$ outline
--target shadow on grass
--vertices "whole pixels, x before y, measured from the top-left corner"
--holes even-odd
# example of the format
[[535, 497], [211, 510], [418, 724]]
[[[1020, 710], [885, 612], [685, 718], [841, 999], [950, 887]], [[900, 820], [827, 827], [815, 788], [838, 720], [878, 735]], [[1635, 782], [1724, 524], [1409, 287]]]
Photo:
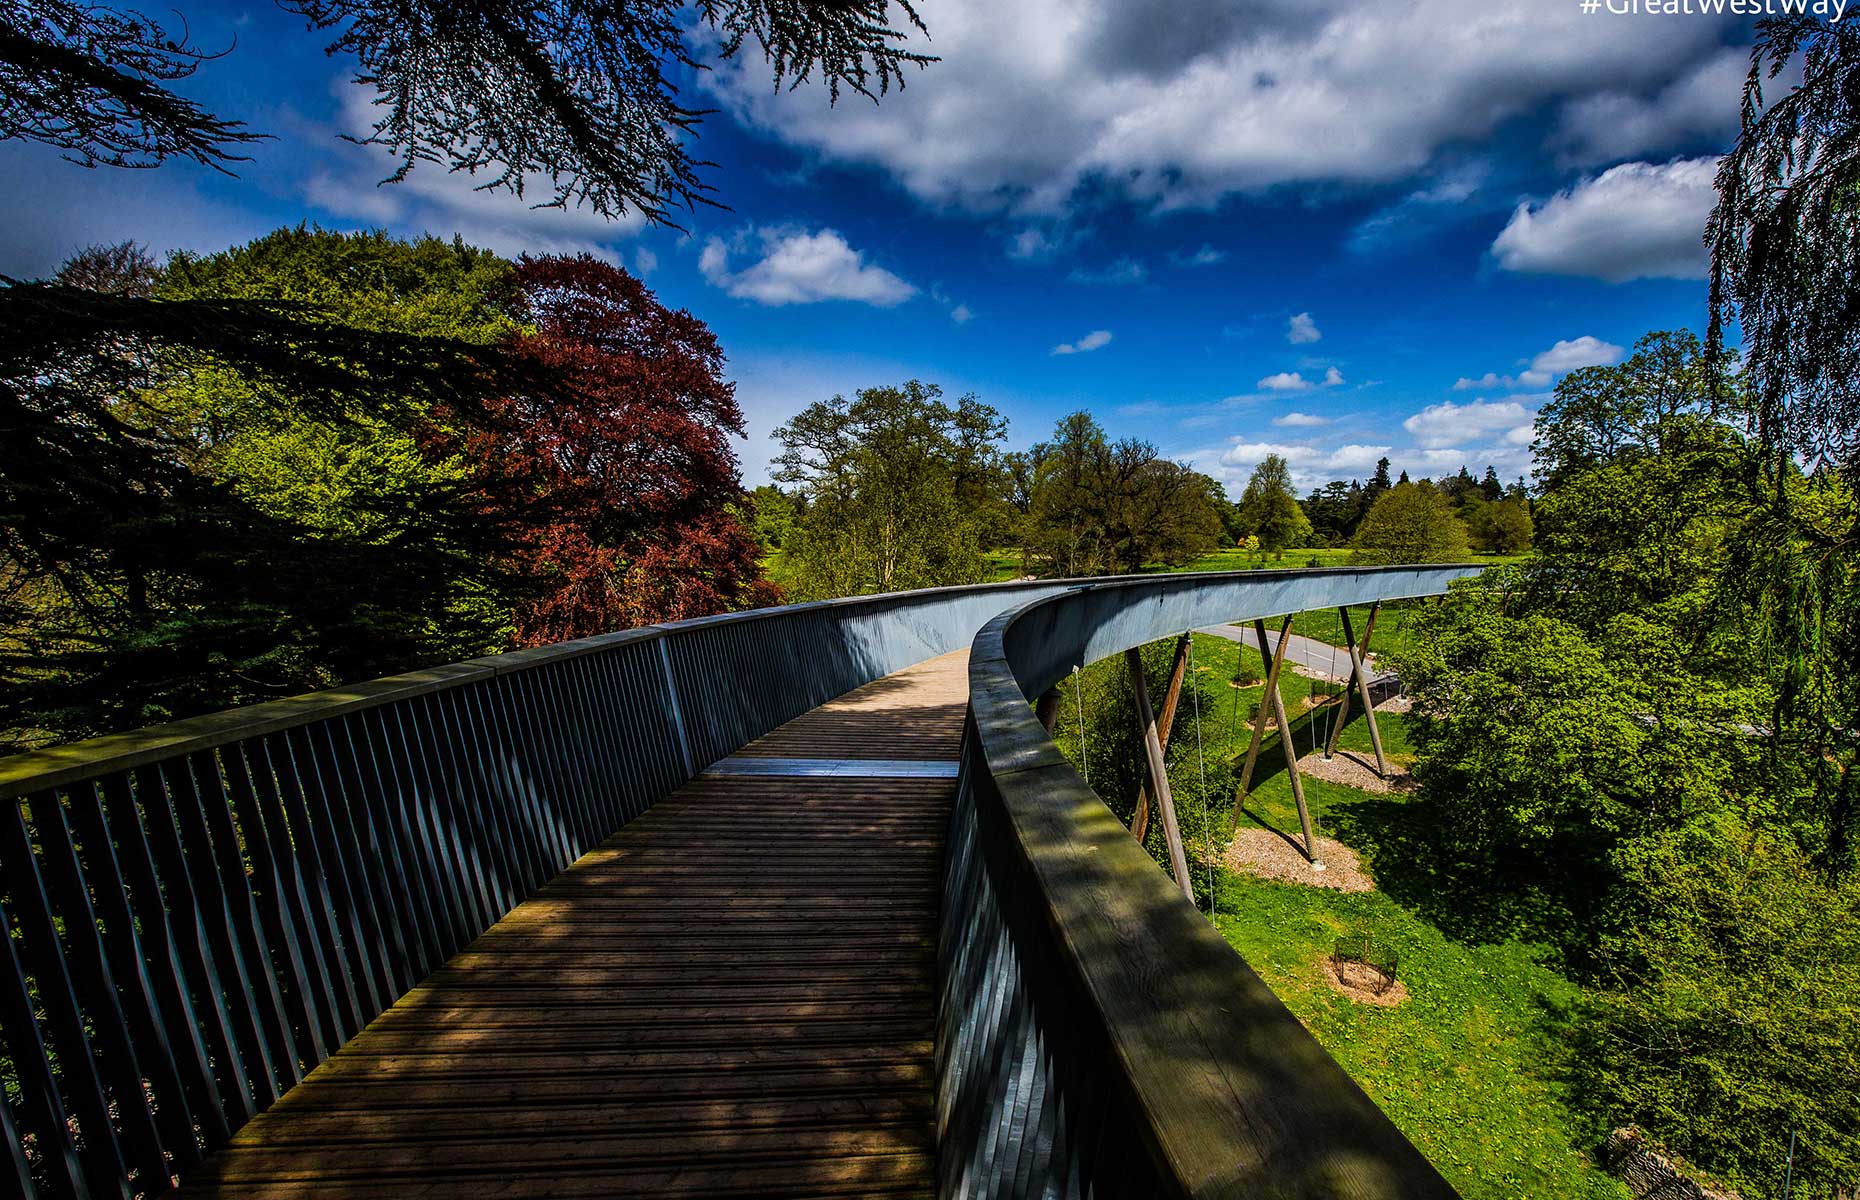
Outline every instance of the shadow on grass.
[[[1588, 956], [1583, 930], [1592, 926], [1575, 902], [1584, 890], [1574, 879], [1560, 877], [1541, 859], [1497, 853], [1480, 843], [1476, 830], [1468, 828], [1464, 806], [1440, 804], [1423, 794], [1379, 795], [1326, 786], [1320, 821], [1324, 832], [1354, 849], [1374, 876], [1378, 890], [1457, 941], [1482, 945], [1514, 940], [1551, 946], [1565, 959], [1564, 966], [1579, 970]], [[1250, 795], [1235, 805], [1235, 814], [1302, 846], [1295, 815], [1286, 812], [1270, 815], [1281, 804], [1262, 804], [1257, 794], [1265, 783], [1287, 772], [1284, 749], [1275, 732], [1260, 749]], [[1313, 709], [1292, 720], [1293, 746], [1311, 745], [1313, 722], [1325, 733], [1323, 709]], [[1362, 720], [1357, 707], [1345, 728]]]

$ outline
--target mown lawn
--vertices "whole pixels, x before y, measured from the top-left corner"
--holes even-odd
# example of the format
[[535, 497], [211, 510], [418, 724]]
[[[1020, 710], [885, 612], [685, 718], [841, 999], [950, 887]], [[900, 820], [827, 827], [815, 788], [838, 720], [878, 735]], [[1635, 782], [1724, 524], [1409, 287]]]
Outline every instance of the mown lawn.
[[[1145, 569], [1160, 572], [1223, 571], [1344, 567], [1353, 565], [1354, 549], [1347, 547], [1285, 550], [1281, 557], [1258, 551], [1250, 551], [1235, 547], [1223, 547], [1200, 557], [1183, 566], [1173, 567], [1155, 564]], [[1496, 555], [1478, 554], [1468, 561], [1481, 565], [1495, 565], [1525, 561], [1530, 555]]]
[[[1600, 1139], [1573, 1116], [1557, 1081], [1565, 1054], [1560, 1035], [1580, 991], [1517, 943], [1473, 947], [1451, 941], [1432, 925], [1380, 893], [1349, 894], [1222, 873], [1217, 892], [1218, 928], [1337, 1061], [1468, 1200], [1570, 1197], [1623, 1200], [1628, 1190], [1592, 1164], [1579, 1147]], [[1392, 1010], [1358, 1003], [1338, 993], [1324, 980], [1322, 961], [1342, 935], [1367, 930], [1399, 954], [1398, 976], [1408, 990], [1408, 1000]]]

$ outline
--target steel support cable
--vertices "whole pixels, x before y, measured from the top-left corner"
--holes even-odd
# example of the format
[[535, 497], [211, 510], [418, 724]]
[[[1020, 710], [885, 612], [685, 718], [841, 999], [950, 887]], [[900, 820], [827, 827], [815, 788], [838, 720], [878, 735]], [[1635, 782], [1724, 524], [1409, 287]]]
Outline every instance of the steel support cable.
[[1202, 728], [1202, 718], [1199, 703], [1199, 682], [1196, 672], [1192, 634], [1190, 632], [1188, 647], [1188, 675], [1192, 686], [1201, 805], [1203, 818], [1204, 850], [1206, 856], [1208, 881], [1209, 913], [1211, 925], [1215, 920], [1215, 874], [1213, 862], [1214, 847], [1208, 801]]

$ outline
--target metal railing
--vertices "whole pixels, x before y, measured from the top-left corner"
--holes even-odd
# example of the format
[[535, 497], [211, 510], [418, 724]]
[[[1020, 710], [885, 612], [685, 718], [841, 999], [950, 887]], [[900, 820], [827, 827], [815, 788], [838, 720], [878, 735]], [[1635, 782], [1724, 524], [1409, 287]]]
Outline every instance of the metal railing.
[[855, 598], [673, 623], [468, 662], [0, 760], [0, 1068], [9, 1093], [0, 1107], [0, 1195], [126, 1197], [160, 1192], [436, 968], [580, 856], [721, 756], [832, 697], [921, 660], [961, 647], [1000, 608], [1057, 590], [1054, 584], [1012, 584]]
[[970, 657], [971, 707], [949, 840], [940, 950], [937, 1125], [940, 1193], [946, 1197], [1072, 1196], [1375, 1198], [1452, 1197], [1454, 1192], [1160, 870], [1054, 746], [1029, 703], [1076, 667], [1161, 637], [1222, 622], [1440, 593], [1468, 568], [1385, 568], [1119, 579], [1034, 599], [994, 618], [978, 633]]
[[[1244, 1177], [1253, 1195], [1449, 1195], [1358, 1182], [1345, 1150], [1368, 1147], [1367, 1179], [1420, 1178], [1416, 1156], [1172, 887], [1054, 750], [1025, 703], [1068, 667], [1192, 624], [1442, 590], [1449, 572], [1311, 572], [1006, 584], [854, 598], [673, 623], [468, 662], [0, 760], [0, 1071], [9, 1092], [0, 1107], [0, 1194], [127, 1197], [160, 1192], [459, 949], [657, 799], [760, 734], [854, 687], [974, 641], [972, 710], [946, 879], [938, 1103], [945, 1194], [1218, 1194], [1208, 1183]], [[1285, 1188], [1259, 1186], [1262, 1147], [1283, 1156]], [[1301, 1152], [1282, 1133], [1310, 1129], [1340, 1150]], [[1189, 1148], [1189, 1133], [1228, 1139]]]

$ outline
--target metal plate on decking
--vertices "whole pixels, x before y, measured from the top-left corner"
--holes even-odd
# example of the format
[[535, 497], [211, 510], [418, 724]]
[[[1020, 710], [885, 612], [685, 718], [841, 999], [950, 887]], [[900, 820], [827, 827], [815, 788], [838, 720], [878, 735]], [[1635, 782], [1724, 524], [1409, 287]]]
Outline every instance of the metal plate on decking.
[[958, 773], [958, 762], [866, 759], [767, 758], [730, 756], [713, 764], [704, 773], [708, 775], [864, 778], [916, 778], [955, 779]]

